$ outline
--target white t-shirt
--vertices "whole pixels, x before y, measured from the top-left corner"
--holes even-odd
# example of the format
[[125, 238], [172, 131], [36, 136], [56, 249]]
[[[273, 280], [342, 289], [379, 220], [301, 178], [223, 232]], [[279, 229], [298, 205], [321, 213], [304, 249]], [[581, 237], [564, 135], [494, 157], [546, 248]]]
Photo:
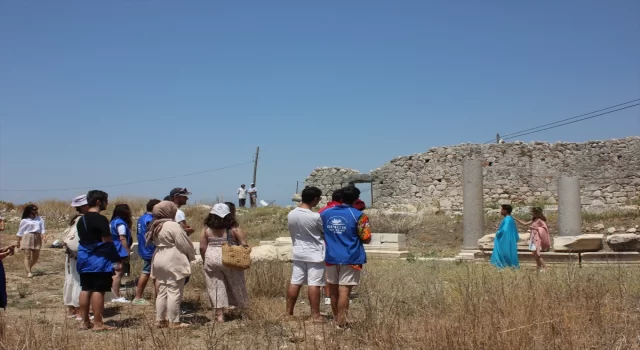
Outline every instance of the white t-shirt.
[[255, 196], [257, 195], [257, 188], [253, 187], [255, 188], [250, 188], [248, 191], [249, 194]]
[[183, 211], [179, 209], [178, 209], [176, 213], [175, 220], [175, 221], [179, 223], [183, 221], [186, 221], [186, 217]]
[[320, 215], [308, 209], [298, 208], [297, 207], [288, 214], [288, 227], [292, 239], [293, 249], [293, 260], [308, 262], [323, 262], [325, 257], [325, 253], [323, 237], [323, 227]]
[[27, 218], [21, 220], [17, 234], [18, 237], [21, 237], [28, 233], [38, 233], [45, 234], [45, 226], [44, 221], [41, 217], [37, 217], [34, 219]]
[[238, 188], [237, 194], [238, 192], [238, 198], [241, 199], [246, 199], [247, 193], [247, 189], [245, 188]]

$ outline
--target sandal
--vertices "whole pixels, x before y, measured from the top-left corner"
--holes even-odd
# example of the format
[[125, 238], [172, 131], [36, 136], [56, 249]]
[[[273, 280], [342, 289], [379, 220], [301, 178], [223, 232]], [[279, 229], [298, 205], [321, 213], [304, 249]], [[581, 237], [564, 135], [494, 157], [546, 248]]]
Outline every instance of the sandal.
[[105, 325], [104, 324], [102, 328], [93, 328], [92, 331], [95, 332], [105, 332], [117, 330], [118, 328], [116, 327]]
[[172, 329], [180, 329], [189, 328], [190, 326], [189, 324], [183, 323], [171, 323], [170, 325], [169, 323], [169, 328]]

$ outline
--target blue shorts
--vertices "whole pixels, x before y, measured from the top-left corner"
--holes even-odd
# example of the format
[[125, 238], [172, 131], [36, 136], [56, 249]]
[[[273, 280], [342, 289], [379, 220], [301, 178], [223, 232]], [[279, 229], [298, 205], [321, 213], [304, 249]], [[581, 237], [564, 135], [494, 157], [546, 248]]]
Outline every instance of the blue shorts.
[[142, 274], [150, 275], [151, 271], [151, 259], [143, 259], [143, 263]]

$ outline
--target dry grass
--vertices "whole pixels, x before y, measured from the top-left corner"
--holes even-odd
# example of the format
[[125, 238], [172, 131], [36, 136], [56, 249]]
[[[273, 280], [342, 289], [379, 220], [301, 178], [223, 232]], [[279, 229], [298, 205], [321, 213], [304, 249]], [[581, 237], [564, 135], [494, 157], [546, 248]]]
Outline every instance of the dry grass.
[[[309, 312], [307, 303], [297, 305], [298, 320], [283, 320], [284, 298], [291, 265], [277, 262], [256, 264], [247, 273], [247, 282], [252, 304], [247, 318], [238, 318], [221, 325], [213, 323], [201, 269], [196, 267], [191, 281], [186, 287], [186, 305], [196, 309], [196, 315], [184, 318], [193, 327], [181, 331], [153, 329], [154, 307], [108, 307], [109, 322], [122, 328], [108, 335], [76, 331], [77, 324], [64, 318], [61, 303], [62, 275], [59, 252], [45, 252], [42, 275], [32, 280], [23, 280], [14, 256], [7, 259], [10, 307], [0, 318], [0, 348], [9, 349], [85, 349], [97, 346], [102, 350], [135, 348], [142, 349], [281, 349], [285, 348], [306, 349], [348, 348], [355, 349], [586, 349], [640, 349], [637, 330], [640, 326], [640, 314], [637, 309], [640, 298], [640, 273], [637, 268], [619, 266], [578, 268], [574, 265], [558, 266], [538, 275], [533, 268], [500, 272], [485, 264], [461, 264], [431, 262], [373, 261], [367, 264], [363, 281], [352, 304], [351, 320], [354, 327], [349, 331], [339, 331], [329, 324], [315, 325], [304, 321]], [[30, 293], [21, 299], [15, 287], [19, 281], [29, 284]]]

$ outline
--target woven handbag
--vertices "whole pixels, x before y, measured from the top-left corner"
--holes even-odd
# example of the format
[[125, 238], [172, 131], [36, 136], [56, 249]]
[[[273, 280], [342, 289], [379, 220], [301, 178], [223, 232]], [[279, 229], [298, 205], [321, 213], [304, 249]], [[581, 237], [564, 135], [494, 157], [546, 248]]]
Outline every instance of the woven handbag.
[[227, 241], [222, 246], [222, 263], [227, 267], [231, 268], [244, 270], [249, 269], [251, 264], [250, 254], [252, 248], [234, 244], [231, 239], [229, 230], [227, 230]]

